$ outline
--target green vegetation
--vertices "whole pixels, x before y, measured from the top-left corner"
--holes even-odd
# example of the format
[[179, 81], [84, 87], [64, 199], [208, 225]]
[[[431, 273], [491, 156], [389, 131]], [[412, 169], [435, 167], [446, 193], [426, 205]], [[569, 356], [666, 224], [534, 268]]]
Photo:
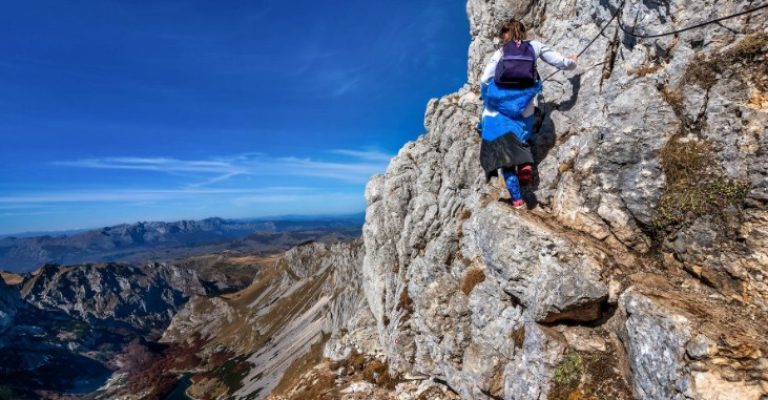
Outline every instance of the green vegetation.
[[614, 354], [603, 352], [579, 352], [573, 349], [569, 349], [555, 371], [548, 397], [551, 400], [628, 400], [634, 398], [629, 387], [619, 371], [618, 362]]
[[251, 364], [246, 361], [247, 356], [243, 355], [226, 361], [224, 364], [217, 368], [215, 372], [218, 378], [228, 387], [230, 395], [243, 387], [242, 379], [247, 375], [251, 368]]
[[580, 379], [583, 372], [583, 361], [581, 356], [576, 350], [570, 350], [558, 367], [554, 370], [554, 382], [558, 385], [567, 386], [578, 385]]
[[63, 325], [59, 330], [62, 333], [67, 333], [67, 332], [71, 334], [71, 340], [79, 340], [86, 336], [90, 329], [90, 326], [86, 323], [82, 321], [71, 319], [73, 320], [66, 321]]

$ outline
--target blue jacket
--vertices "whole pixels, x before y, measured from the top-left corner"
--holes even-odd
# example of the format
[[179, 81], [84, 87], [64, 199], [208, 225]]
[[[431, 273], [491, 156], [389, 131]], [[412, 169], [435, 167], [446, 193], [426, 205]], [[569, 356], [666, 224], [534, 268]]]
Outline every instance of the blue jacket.
[[481, 122], [482, 126], [482, 136], [484, 140], [492, 141], [508, 133], [513, 133], [521, 143], [530, 140], [534, 119], [533, 115], [526, 117], [522, 116], [528, 105], [542, 89], [542, 83], [538, 82], [530, 88], [522, 89], [510, 89], [498, 87], [493, 79], [492, 79], [482, 85], [481, 92], [485, 105]]

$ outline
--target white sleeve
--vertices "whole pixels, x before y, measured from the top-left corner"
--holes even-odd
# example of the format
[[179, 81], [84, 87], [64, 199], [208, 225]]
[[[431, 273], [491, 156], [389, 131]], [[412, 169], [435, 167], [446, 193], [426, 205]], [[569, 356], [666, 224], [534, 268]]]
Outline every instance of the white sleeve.
[[486, 64], [481, 77], [481, 83], [485, 83], [494, 77], [495, 71], [496, 66], [501, 58], [502, 53], [501, 49], [494, 52], [489, 60]]
[[565, 57], [556, 51], [538, 41], [531, 41], [531, 44], [539, 57], [550, 65], [562, 70], [572, 70], [576, 68], [576, 62]]

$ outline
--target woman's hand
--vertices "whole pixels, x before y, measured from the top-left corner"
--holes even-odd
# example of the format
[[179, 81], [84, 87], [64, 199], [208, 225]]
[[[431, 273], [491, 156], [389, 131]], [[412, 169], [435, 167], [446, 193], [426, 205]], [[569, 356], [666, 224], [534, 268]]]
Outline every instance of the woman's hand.
[[576, 54], [571, 54], [567, 56], [568, 59], [574, 62], [576, 62], [578, 57]]

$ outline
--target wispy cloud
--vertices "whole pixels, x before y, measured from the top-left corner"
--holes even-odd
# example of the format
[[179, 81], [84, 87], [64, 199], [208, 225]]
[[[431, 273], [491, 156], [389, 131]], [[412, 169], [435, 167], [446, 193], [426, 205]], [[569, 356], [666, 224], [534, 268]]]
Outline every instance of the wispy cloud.
[[390, 154], [386, 153], [376, 150], [361, 150], [339, 149], [335, 149], [330, 151], [330, 153], [357, 158], [357, 159], [375, 162], [382, 162], [387, 163], [393, 156]]
[[[87, 187], [74, 187], [18, 191], [0, 191], [0, 220], [24, 219], [23, 225], [29, 230], [27, 218], [49, 214], [58, 218], [64, 215], [77, 215], [78, 222], [114, 219], [113, 210], [120, 210], [123, 219], [136, 219], [182, 217], [227, 214], [249, 215], [288, 212], [328, 213], [353, 211], [364, 205], [361, 186], [374, 174], [383, 172], [391, 156], [385, 152], [375, 149], [336, 148], [320, 152], [314, 157], [276, 157], [261, 153], [244, 153], [225, 156], [195, 159], [184, 159], [172, 157], [146, 157], [132, 156], [89, 158], [53, 162], [54, 167], [65, 169], [76, 168], [96, 171], [98, 177], [109, 176], [106, 170], [121, 170], [120, 177], [135, 175], [141, 186], [121, 187], [103, 179], [88, 183]], [[37, 224], [44, 226], [51, 221], [39, 220]]]
[[365, 183], [372, 175], [383, 171], [391, 156], [380, 151], [370, 150], [335, 149], [328, 152], [329, 155], [344, 156], [349, 159], [332, 161], [295, 157], [272, 157], [259, 153], [250, 153], [200, 160], [189, 160], [161, 157], [154, 158], [132, 157], [117, 157], [95, 158], [56, 162], [53, 164], [58, 166], [97, 169], [106, 169], [148, 171], [170, 174], [190, 174], [196, 177], [197, 181], [186, 185], [191, 188], [210, 186], [239, 176], [278, 177], [308, 177], [334, 180], [349, 183]]
[[158, 171], [189, 172], [219, 173], [230, 172], [232, 164], [227, 162], [207, 160], [195, 160], [187, 161], [170, 158], [151, 158], [129, 157], [109, 157], [103, 158], [82, 159], [73, 161], [68, 161], [54, 162], [53, 165], [74, 167], [108, 169], [122, 169], [135, 170]]
[[[58, 203], [110, 203], [147, 202], [173, 199], [196, 198], [203, 196], [247, 196], [269, 198], [277, 198], [274, 196], [291, 196], [295, 194], [309, 192], [310, 188], [298, 187], [268, 187], [259, 189], [188, 189], [166, 190], [147, 189], [115, 190], [110, 189], [83, 191], [60, 191], [40, 192], [16, 195], [0, 196], [0, 205], [7, 204], [24, 204], [28, 205], [35, 204]], [[14, 208], [1, 206], [0, 208]]]

